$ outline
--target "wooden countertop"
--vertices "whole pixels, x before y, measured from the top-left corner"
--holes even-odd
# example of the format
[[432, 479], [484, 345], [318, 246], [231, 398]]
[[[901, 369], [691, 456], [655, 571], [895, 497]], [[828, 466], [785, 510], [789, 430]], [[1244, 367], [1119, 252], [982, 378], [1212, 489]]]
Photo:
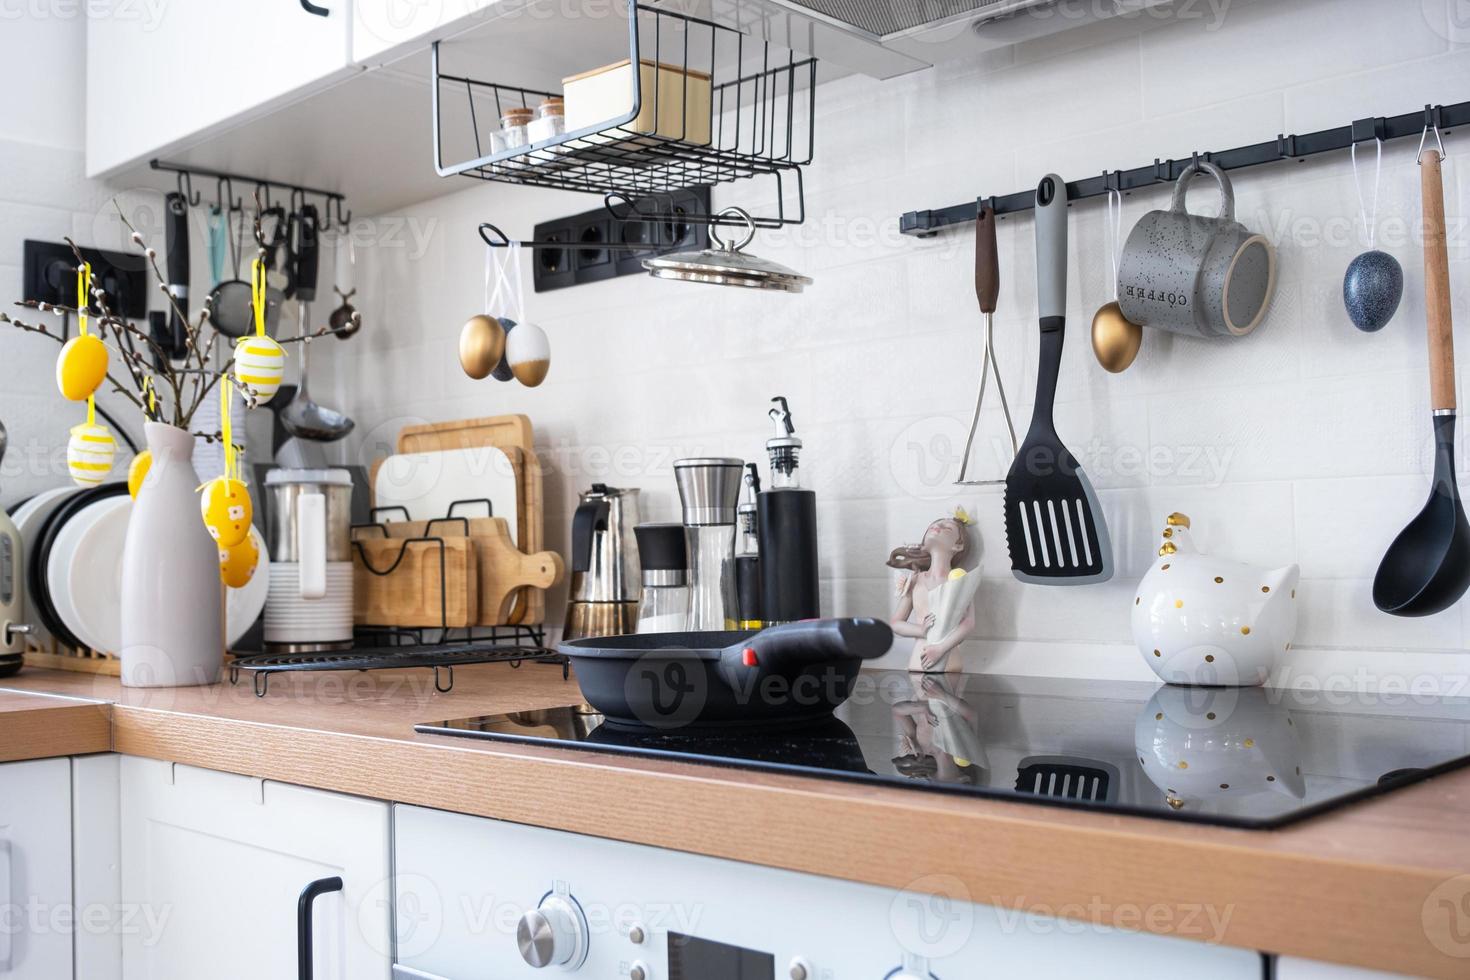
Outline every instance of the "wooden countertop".
[[110, 706], [107, 702], [39, 693], [29, 693], [0, 689], [0, 762], [7, 762], [102, 752], [110, 750]]
[[415, 734], [415, 722], [560, 705], [579, 699], [577, 687], [552, 666], [459, 667], [451, 695], [435, 694], [430, 671], [274, 675], [267, 698], [255, 699], [248, 684], [175, 689], [124, 689], [115, 678], [32, 669], [0, 683], [0, 754], [6, 760], [28, 739], [42, 755], [106, 750], [110, 740], [98, 731], [99, 706], [16, 693], [41, 692], [112, 703], [110, 747], [118, 752], [898, 888], [923, 888], [926, 875], [961, 883], [973, 902], [1197, 939], [1222, 938], [1229, 945], [1426, 976], [1463, 977], [1470, 972], [1470, 944], [1452, 931], [1467, 924], [1446, 916], [1470, 907], [1470, 772], [1460, 771], [1276, 831], [1239, 830], [665, 761]]

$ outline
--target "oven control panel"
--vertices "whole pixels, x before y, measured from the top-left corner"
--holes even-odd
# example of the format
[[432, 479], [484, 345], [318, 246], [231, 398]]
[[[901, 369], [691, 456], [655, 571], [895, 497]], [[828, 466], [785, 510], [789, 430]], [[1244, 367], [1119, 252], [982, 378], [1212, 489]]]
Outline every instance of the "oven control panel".
[[1177, 939], [1115, 931], [979, 903], [941, 869], [915, 869], [912, 888], [889, 889], [487, 819], [400, 805], [395, 808], [395, 977], [403, 980], [524, 980], [564, 977], [586, 980], [964, 980], [978, 976], [1190, 976], [1196, 980], [1260, 980], [1260, 960], [1257, 953]]

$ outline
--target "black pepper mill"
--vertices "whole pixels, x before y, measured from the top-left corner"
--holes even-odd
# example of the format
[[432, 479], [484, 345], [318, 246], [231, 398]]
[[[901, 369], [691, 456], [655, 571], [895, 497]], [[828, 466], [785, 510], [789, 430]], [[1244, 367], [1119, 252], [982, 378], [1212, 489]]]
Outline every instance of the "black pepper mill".
[[815, 494], [800, 487], [798, 456], [803, 444], [795, 435], [794, 425], [786, 398], [779, 396], [772, 399], [774, 406], [768, 414], [775, 424], [776, 434], [766, 444], [771, 466], [771, 488], [758, 494], [758, 534], [761, 565], [763, 622], [767, 626], [820, 618], [820, 595]]

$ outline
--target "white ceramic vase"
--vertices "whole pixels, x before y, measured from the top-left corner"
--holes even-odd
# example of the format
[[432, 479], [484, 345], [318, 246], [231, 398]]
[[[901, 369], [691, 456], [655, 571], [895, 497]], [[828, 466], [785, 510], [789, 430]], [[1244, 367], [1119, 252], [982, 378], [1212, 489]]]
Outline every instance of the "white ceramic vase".
[[132, 687], [169, 687], [211, 684], [220, 679], [224, 651], [219, 550], [203, 524], [197, 491], [200, 482], [192, 463], [195, 438], [183, 429], [160, 423], [147, 423], [144, 430], [153, 461], [135, 502], [124, 546], [121, 621], [122, 684]]

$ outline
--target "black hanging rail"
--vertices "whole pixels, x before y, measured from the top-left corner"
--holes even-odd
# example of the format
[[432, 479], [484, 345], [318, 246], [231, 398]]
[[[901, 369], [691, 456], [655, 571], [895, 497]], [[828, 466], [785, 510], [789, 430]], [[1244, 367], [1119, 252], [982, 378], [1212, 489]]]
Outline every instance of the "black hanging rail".
[[[1125, 192], [1176, 181], [1185, 168], [1202, 159], [1226, 170], [1235, 170], [1348, 149], [1357, 144], [1421, 136], [1434, 129], [1447, 133], [1452, 127], [1470, 124], [1470, 101], [1446, 106], [1425, 106], [1423, 110], [1390, 117], [1374, 117], [1355, 121], [1350, 125], [1303, 135], [1279, 135], [1272, 141], [1215, 152], [1198, 152], [1186, 158], [1162, 160], [1156, 158], [1152, 164], [1127, 170], [1105, 171], [1102, 175], [1066, 184], [1070, 202], [1104, 195], [1113, 190]], [[909, 236], [932, 237], [947, 228], [974, 223], [982, 204], [991, 208], [998, 217], [1033, 209], [1036, 191], [1030, 189], [998, 197], [980, 197], [975, 201], [938, 210], [911, 211], [901, 217], [901, 232]]]
[[289, 195], [293, 208], [305, 201], [306, 196], [323, 197], [325, 204], [322, 213], [324, 222], [337, 224], [345, 230], [352, 220], [352, 212], [344, 209], [345, 195], [338, 192], [208, 168], [189, 166], [167, 162], [154, 157], [150, 162], [150, 169], [176, 174], [178, 183], [178, 192], [190, 206], [197, 207], [202, 203], [202, 194], [193, 188], [193, 178], [213, 179], [216, 183], [216, 194], [213, 206], [221, 210], [242, 211], [244, 206], [244, 198], [235, 196], [235, 183], [254, 188], [260, 195], [262, 206], [268, 209], [273, 205], [270, 195], [272, 187]]

